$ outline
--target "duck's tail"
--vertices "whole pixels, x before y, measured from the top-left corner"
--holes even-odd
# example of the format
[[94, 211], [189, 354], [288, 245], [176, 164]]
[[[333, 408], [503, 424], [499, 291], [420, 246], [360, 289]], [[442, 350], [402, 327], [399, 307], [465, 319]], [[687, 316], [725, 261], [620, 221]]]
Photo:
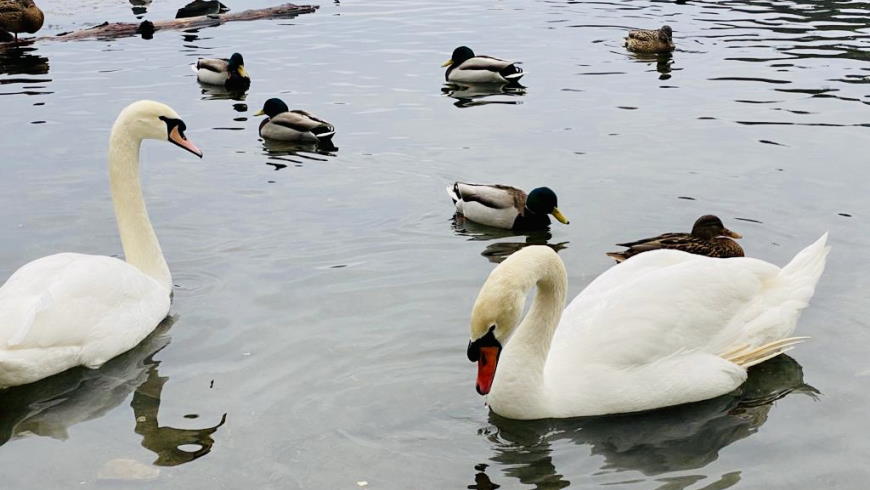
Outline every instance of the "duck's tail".
[[447, 193], [452, 200], [454, 204], [458, 203], [461, 199], [458, 190], [458, 183], [455, 183], [451, 186], [446, 187]]
[[607, 256], [612, 258], [618, 263], [622, 262], [628, 258], [623, 252], [610, 252], [606, 253]]

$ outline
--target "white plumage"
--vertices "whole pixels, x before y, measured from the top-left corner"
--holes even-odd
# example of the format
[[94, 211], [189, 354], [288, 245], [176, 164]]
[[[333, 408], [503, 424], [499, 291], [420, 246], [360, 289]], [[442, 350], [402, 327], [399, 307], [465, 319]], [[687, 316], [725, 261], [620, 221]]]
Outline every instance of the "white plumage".
[[129, 106], [120, 114], [113, 128], [110, 144], [110, 177], [119, 229], [128, 262], [107, 256], [62, 253], [37, 259], [19, 268], [0, 289], [0, 388], [29, 383], [79, 365], [95, 368], [138, 344], [167, 316], [170, 307], [171, 277], [144, 207], [138, 177], [138, 150], [142, 138], [170, 140], [191, 151], [201, 155], [183, 135], [184, 126], [172, 108], [155, 102], [141, 101]]
[[[670, 250], [648, 251], [608, 270], [592, 282], [561, 312], [567, 279], [560, 258], [548, 247], [527, 247], [514, 254], [493, 271], [478, 297], [472, 317], [472, 340], [479, 339], [493, 323], [495, 337], [504, 344], [488, 397], [492, 410], [503, 416], [520, 419], [553, 418], [632, 412], [709, 399], [732, 391], [746, 380], [746, 368], [790, 349], [804, 338], [791, 338], [801, 311], [807, 304], [822, 273], [829, 248], [824, 235], [783, 268], [752, 258], [711, 258]], [[537, 285], [539, 291], [527, 316], [512, 332], [525, 298], [525, 292]], [[516, 313], [504, 315], [505, 308]]]

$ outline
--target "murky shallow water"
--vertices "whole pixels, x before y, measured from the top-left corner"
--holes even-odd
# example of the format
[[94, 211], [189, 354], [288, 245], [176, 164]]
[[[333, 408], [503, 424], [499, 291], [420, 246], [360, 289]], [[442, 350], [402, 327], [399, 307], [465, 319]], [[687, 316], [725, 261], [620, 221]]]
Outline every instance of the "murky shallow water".
[[[108, 129], [121, 106], [146, 96], [168, 102], [186, 119], [189, 135], [207, 154], [200, 162], [168, 145], [145, 144], [142, 169], [149, 209], [177, 283], [171, 326], [97, 372], [82, 370], [1, 395], [0, 466], [8, 489], [121, 485], [98, 477], [111, 459], [133, 459], [159, 472], [148, 488], [356, 488], [359, 480], [375, 488], [512, 488], [616, 485], [621, 488], [860, 487], [866, 482], [868, 377], [868, 282], [867, 175], [870, 16], [861, 2], [522, 2], [344, 2], [292, 19], [231, 24], [197, 33], [159, 32], [154, 39], [41, 43], [0, 58], [0, 194], [0, 277], [31, 259], [59, 251], [120, 254], [106, 181], [105, 152]], [[494, 259], [527, 242], [561, 244], [572, 295], [612, 264], [603, 254], [619, 241], [686, 228], [703, 213], [716, 213], [741, 234], [747, 254], [781, 264], [828, 229], [834, 249], [813, 303], [804, 315], [798, 332], [815, 337], [786, 358], [756, 371], [741, 395], [649, 414], [578, 421], [513, 423], [490, 416], [473, 389], [474, 367], [464, 355], [470, 306]], [[550, 235], [512, 236], [453, 224], [444, 186], [455, 179], [554, 187], [571, 226], [554, 225]], [[525, 93], [457, 100], [443, 94], [440, 63], [461, 42], [485, 53], [525, 60]], [[254, 113], [265, 99], [275, 95], [327, 118], [338, 127], [333, 153], [270, 153], [257, 138]], [[241, 50], [255, 82], [244, 102], [203, 94], [186, 65], [202, 55], [224, 55]], [[44, 1], [52, 33], [110, 20], [136, 20], [125, 5], [93, 0], [76, 6]], [[679, 49], [666, 61], [626, 54], [619, 40], [627, 27], [652, 27], [672, 24]], [[175, 8], [161, 3], [150, 6], [149, 19], [172, 17]]]

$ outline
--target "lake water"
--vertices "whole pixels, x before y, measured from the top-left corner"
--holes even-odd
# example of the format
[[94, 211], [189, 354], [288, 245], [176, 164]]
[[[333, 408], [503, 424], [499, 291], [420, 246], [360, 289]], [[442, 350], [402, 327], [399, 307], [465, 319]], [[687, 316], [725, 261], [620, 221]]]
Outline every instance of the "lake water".
[[[372, 1], [322, 4], [318, 12], [288, 19], [235, 23], [191, 33], [160, 31], [151, 39], [44, 41], [0, 55], [0, 278], [34, 258], [61, 251], [121, 254], [108, 191], [105, 153], [109, 128], [120, 109], [133, 100], [150, 97], [171, 104], [186, 120], [189, 137], [206, 152], [202, 162], [168, 144], [146, 143], [143, 152], [143, 178], [149, 210], [177, 284], [171, 320], [144, 344], [97, 371], [78, 370], [0, 395], [0, 462], [5, 488], [361, 488], [385, 489], [492, 488], [863, 488], [869, 476], [868, 420], [870, 247], [867, 152], [870, 133], [870, 15], [864, 2], [799, 0], [690, 2]], [[495, 260], [528, 242], [559, 244], [568, 270], [570, 298], [613, 263], [604, 254], [618, 242], [689, 228], [696, 217], [715, 213], [742, 235], [746, 254], [780, 264], [828, 230], [833, 248], [824, 277], [796, 333], [815, 337], [791, 354], [756, 368], [742, 392], [703, 403], [632, 416], [517, 423], [491, 416], [474, 389], [475, 366], [465, 358], [471, 304]], [[554, 188], [571, 225], [553, 224], [550, 234], [524, 236], [453, 224], [445, 186], [455, 180]], [[454, 99], [444, 93], [442, 63], [460, 43], [482, 53], [525, 61], [524, 92]], [[335, 123], [335, 152], [269, 151], [258, 138], [255, 111], [273, 95]], [[187, 66], [200, 56], [227, 56], [242, 51], [254, 84], [243, 102], [203, 91]], [[129, 5], [120, 2], [43, 0], [49, 34], [109, 21], [137, 21]], [[671, 58], [643, 58], [626, 53], [620, 42], [627, 28], [657, 26], [671, 24], [678, 48]], [[171, 18], [181, 2], [148, 5], [151, 20]], [[260, 0], [231, 8], [268, 6]]]

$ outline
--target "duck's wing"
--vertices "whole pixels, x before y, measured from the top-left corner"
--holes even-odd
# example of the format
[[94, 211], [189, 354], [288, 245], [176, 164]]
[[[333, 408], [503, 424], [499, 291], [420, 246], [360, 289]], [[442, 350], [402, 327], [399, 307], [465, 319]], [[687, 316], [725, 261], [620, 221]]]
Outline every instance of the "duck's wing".
[[640, 41], [651, 41], [658, 40], [659, 31], [655, 30], [643, 29], [638, 29], [629, 31], [628, 38]]
[[[637, 240], [632, 242], [618, 243], [617, 246], [630, 247], [634, 247], [648, 244], [666, 242], [670, 243], [678, 241], [685, 237], [690, 237], [692, 236], [684, 233], [666, 233], [658, 236]], [[661, 248], [660, 246], [655, 248]]]
[[197, 60], [196, 69], [202, 69], [210, 71], [217, 73], [226, 73], [229, 71], [228, 66], [228, 60], [224, 59], [215, 59], [201, 58]]
[[457, 196], [464, 202], [477, 202], [489, 208], [502, 209], [513, 208], [520, 212], [525, 208], [526, 193], [519, 189], [509, 186], [494, 184], [487, 185], [456, 182], [453, 188], [453, 194]]
[[523, 70], [518, 66], [518, 62], [510, 61], [488, 56], [476, 56], [467, 60], [456, 68], [461, 71], [482, 71], [496, 73], [500, 75], [507, 80], [514, 80], [518, 79], [524, 75]]
[[310, 132], [316, 135], [321, 136], [334, 133], [334, 129], [333, 125], [305, 111], [299, 110], [292, 110], [277, 115], [269, 120], [270, 123], [281, 126], [286, 127], [299, 132]]

